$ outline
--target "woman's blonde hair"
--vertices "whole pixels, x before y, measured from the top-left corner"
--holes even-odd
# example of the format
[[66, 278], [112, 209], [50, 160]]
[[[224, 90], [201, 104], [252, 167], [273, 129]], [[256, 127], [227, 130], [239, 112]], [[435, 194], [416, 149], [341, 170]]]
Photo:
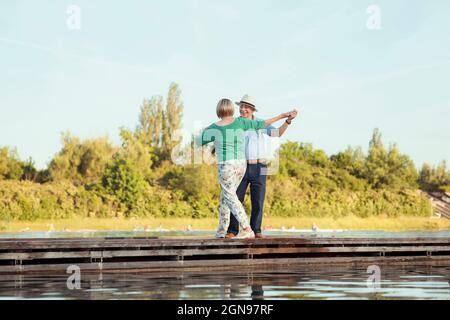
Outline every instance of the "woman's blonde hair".
[[221, 99], [217, 105], [216, 112], [218, 117], [221, 118], [234, 115], [234, 106], [231, 100], [227, 99]]

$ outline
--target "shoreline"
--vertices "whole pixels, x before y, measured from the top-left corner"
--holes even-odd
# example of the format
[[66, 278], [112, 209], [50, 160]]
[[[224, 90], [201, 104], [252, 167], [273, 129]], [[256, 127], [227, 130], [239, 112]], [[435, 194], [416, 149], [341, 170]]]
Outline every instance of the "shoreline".
[[[147, 218], [143, 219], [135, 218], [85, 218], [75, 217], [75, 218], [56, 220], [16, 221], [0, 221], [0, 233], [21, 232], [37, 232], [48, 231], [59, 232], [94, 231], [137, 231], [154, 230], [158, 228], [173, 231], [186, 231], [189, 227], [193, 231], [214, 231], [217, 226], [217, 218], [204, 218], [200, 219], [186, 218]], [[442, 218], [424, 217], [374, 217], [364, 218], [350, 216], [341, 218], [293, 217], [264, 217], [263, 222], [263, 232], [272, 229], [283, 229], [287, 231], [292, 228], [299, 229], [311, 229], [314, 222], [319, 229], [356, 231], [388, 231], [392, 232], [411, 231], [443, 231], [450, 230], [450, 220]]]

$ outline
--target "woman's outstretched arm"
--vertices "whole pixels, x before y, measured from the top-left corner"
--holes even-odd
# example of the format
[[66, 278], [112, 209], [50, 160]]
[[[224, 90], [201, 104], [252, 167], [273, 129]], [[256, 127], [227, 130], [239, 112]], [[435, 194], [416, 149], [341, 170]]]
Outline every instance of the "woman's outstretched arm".
[[266, 127], [271, 125], [276, 122], [282, 119], [287, 118], [291, 115], [291, 112], [285, 112], [287, 113], [283, 113], [275, 117], [265, 120], [265, 125]]

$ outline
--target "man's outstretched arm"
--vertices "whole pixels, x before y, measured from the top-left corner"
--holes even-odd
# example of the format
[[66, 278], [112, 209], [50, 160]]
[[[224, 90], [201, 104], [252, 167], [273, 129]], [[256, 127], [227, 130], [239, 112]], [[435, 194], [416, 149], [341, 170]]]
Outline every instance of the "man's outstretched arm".
[[271, 129], [270, 136], [273, 137], [282, 137], [285, 132], [289, 126], [289, 123], [287, 122], [291, 122], [297, 115], [297, 111], [295, 111], [291, 113], [291, 114], [288, 118], [283, 124], [282, 126], [281, 126], [277, 129]]

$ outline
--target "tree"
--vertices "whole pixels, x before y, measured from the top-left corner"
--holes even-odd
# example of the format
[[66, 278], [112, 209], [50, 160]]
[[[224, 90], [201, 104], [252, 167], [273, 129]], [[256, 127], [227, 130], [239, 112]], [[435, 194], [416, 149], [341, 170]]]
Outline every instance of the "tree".
[[162, 131], [162, 145], [161, 160], [169, 160], [171, 157], [172, 150], [181, 142], [179, 137], [176, 136], [177, 130], [181, 129], [182, 124], [183, 108], [183, 104], [180, 98], [181, 92], [177, 84], [176, 83], [172, 83], [169, 88], [169, 92], [167, 98], [166, 109], [164, 113]]
[[35, 181], [37, 180], [38, 175], [38, 171], [35, 167], [34, 161], [33, 161], [31, 157], [23, 164], [22, 168], [23, 170], [22, 180]]
[[144, 99], [141, 108], [139, 119], [139, 124], [135, 132], [137, 137], [141, 140], [142, 143], [152, 148], [153, 152], [156, 156], [154, 163], [159, 164], [163, 161], [171, 159], [172, 150], [181, 142], [179, 137], [176, 136], [177, 130], [181, 129], [183, 112], [183, 104], [180, 97], [181, 92], [177, 84], [172, 83], [169, 88], [165, 109], [164, 106], [163, 98], [159, 96], [152, 97], [151, 99]]
[[379, 129], [377, 128], [376, 127], [373, 131], [372, 138], [369, 143], [369, 149], [375, 149], [379, 150], [384, 149], [384, 146], [382, 142], [382, 135]]
[[353, 174], [355, 170], [354, 152], [352, 147], [348, 146], [346, 150], [342, 152], [337, 153], [336, 155], [331, 155], [330, 159], [334, 164], [337, 168], [343, 169]]
[[144, 98], [143, 102], [140, 109], [139, 124], [135, 132], [139, 135], [142, 142], [150, 146], [153, 144], [153, 129], [155, 126], [154, 119], [152, 116], [152, 106], [149, 99]]
[[0, 148], [0, 179], [15, 180], [20, 180], [23, 174], [23, 164], [19, 159], [18, 154], [16, 149], [11, 149], [7, 147]]
[[152, 102], [154, 106], [153, 116], [155, 120], [155, 124], [153, 134], [154, 139], [155, 143], [153, 145], [154, 148], [160, 148], [162, 144], [162, 130], [164, 114], [163, 105], [163, 99], [161, 96], [157, 96], [159, 97], [153, 98]]
[[0, 149], [0, 179], [5, 179], [7, 174], [8, 174], [9, 153], [9, 149], [7, 147], [3, 147], [1, 148]]
[[161, 134], [163, 123], [162, 124], [163, 114], [163, 104], [162, 97], [153, 97], [150, 99], [144, 99], [141, 109], [139, 120], [139, 124], [136, 130], [136, 134], [143, 143], [149, 147], [155, 148], [160, 148], [162, 139]]
[[107, 138], [88, 139], [84, 141], [80, 141], [80, 139], [71, 135], [68, 131], [62, 134], [62, 139], [63, 149], [54, 157], [49, 166], [49, 176], [52, 181], [68, 180], [77, 185], [85, 185], [99, 182], [102, 176], [106, 163], [111, 159], [113, 154], [116, 152], [116, 148], [112, 146]]
[[120, 156], [121, 155], [116, 155], [111, 162], [107, 164], [102, 180], [102, 187], [107, 193], [115, 197], [118, 201], [126, 206], [130, 210], [134, 209], [139, 201], [142, 197], [145, 187], [145, 183], [141, 175], [131, 160]]
[[428, 163], [424, 163], [421, 170], [419, 174], [418, 183], [422, 190], [433, 192], [431, 191], [442, 191], [447, 190], [448, 186], [450, 186], [450, 170], [447, 172], [446, 165], [446, 161], [444, 160], [435, 167], [430, 166]]
[[449, 177], [450, 171], [448, 173], [447, 170], [447, 164], [445, 160], [443, 160], [437, 167], [435, 171], [435, 179], [438, 185], [442, 186], [447, 185], [450, 183]]
[[149, 179], [151, 175], [151, 169], [155, 156], [153, 152], [154, 148], [145, 143], [140, 139], [138, 135], [124, 128], [121, 128], [120, 134], [122, 141], [122, 148], [119, 153], [120, 153], [121, 157], [130, 160], [139, 172], [144, 178]]
[[416, 187], [417, 173], [413, 161], [407, 156], [400, 153], [397, 146], [393, 143], [387, 151], [382, 142], [380, 129], [374, 129], [372, 138], [369, 144], [369, 151], [365, 162], [365, 166], [363, 172], [363, 177], [375, 188], [391, 187], [395, 188]]
[[401, 154], [396, 144], [392, 144], [388, 150], [387, 159], [387, 175], [385, 179], [387, 186], [406, 188], [410, 187], [415, 188], [417, 187], [417, 183], [418, 175], [417, 171], [413, 162], [407, 155]]

